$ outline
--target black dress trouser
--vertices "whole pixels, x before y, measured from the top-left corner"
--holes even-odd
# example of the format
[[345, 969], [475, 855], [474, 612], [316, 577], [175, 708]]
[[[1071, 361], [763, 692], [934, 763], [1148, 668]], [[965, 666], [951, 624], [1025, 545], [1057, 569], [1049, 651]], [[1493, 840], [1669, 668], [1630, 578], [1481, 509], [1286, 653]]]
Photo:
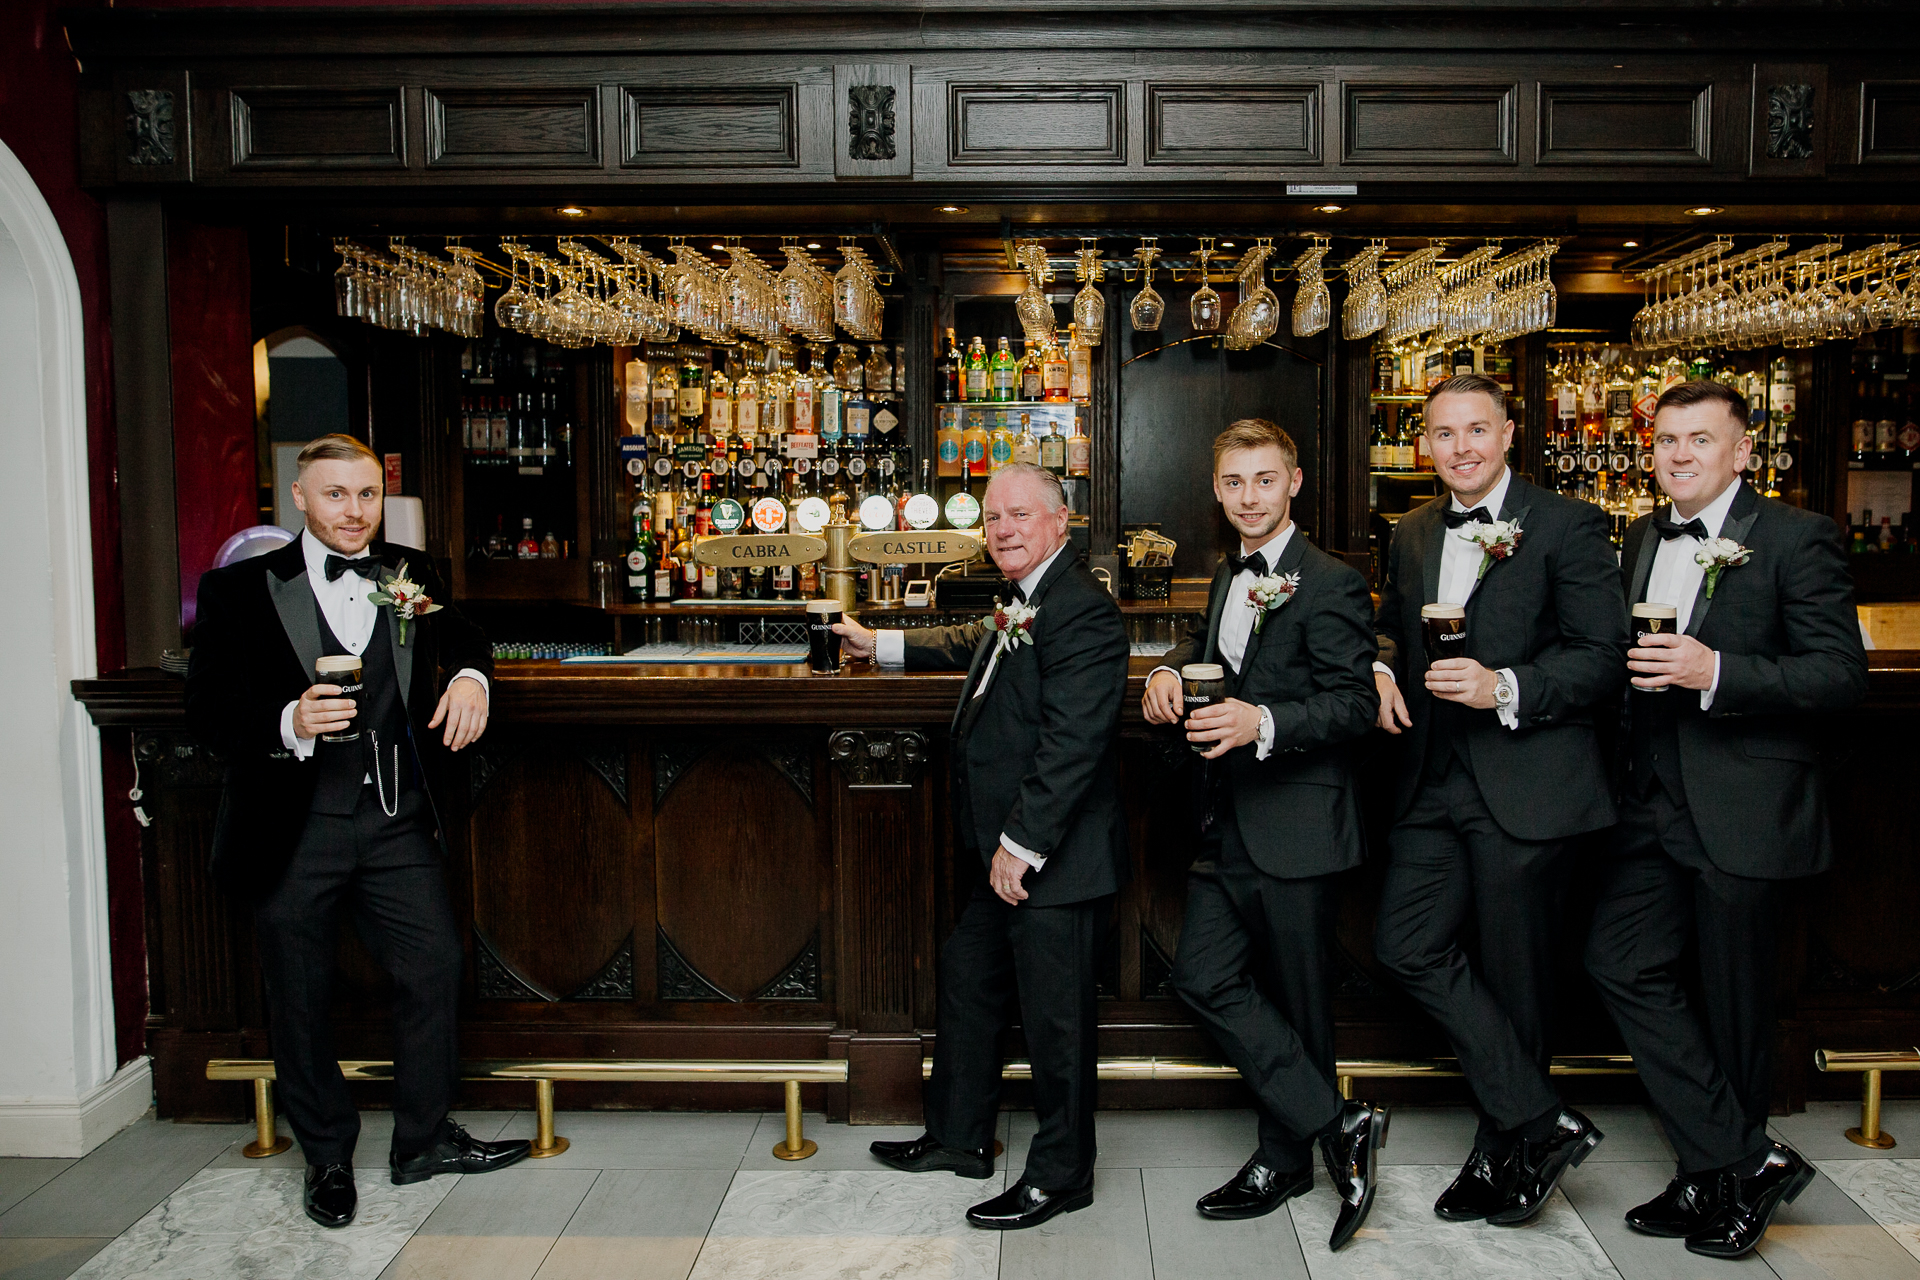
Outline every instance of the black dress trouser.
[[282, 880], [256, 907], [255, 924], [267, 987], [278, 1100], [310, 1164], [350, 1163], [359, 1131], [359, 1115], [338, 1066], [330, 1018], [340, 916], [351, 909], [360, 938], [393, 981], [393, 1151], [409, 1154], [431, 1146], [447, 1113], [458, 1078], [457, 1007], [463, 958], [426, 795], [416, 786], [405, 787], [388, 818], [372, 785], [365, 785], [351, 815], [311, 814]]
[[976, 1150], [993, 1145], [1001, 1088], [1001, 1035], [1017, 1010], [1032, 1065], [1032, 1091], [1039, 1128], [1030, 1147], [1024, 1177], [1033, 1187], [1052, 1192], [1073, 1191], [1091, 1183], [1096, 1152], [1097, 1021], [1096, 966], [1112, 908], [1112, 895], [1060, 906], [1007, 905], [982, 882], [974, 891], [955, 930], [939, 952], [938, 1035], [925, 1100], [928, 1132], [945, 1147]]
[[[1378, 907], [1375, 944], [1378, 958], [1445, 1031], [1482, 1112], [1476, 1146], [1502, 1154], [1521, 1127], [1558, 1111], [1560, 1100], [1550, 1081], [1546, 1031], [1551, 1015], [1554, 954], [1564, 885], [1565, 841], [1524, 842], [1507, 834], [1492, 817], [1470, 768], [1452, 751], [1428, 770], [1410, 807], [1389, 834], [1390, 856]], [[1470, 915], [1479, 931], [1479, 965], [1472, 966], [1459, 940]]]
[[[1620, 1030], [1684, 1171], [1701, 1175], [1755, 1157], [1768, 1143], [1777, 936], [1777, 882], [1732, 875], [1716, 867], [1708, 857], [1686, 803], [1653, 777], [1623, 802], [1610, 856], [1604, 864], [1585, 963]], [[1689, 999], [1684, 961], [1690, 950], [1696, 954], [1701, 1000]]]
[[1328, 958], [1335, 911], [1335, 875], [1284, 879], [1262, 872], [1251, 860], [1231, 811], [1203, 839], [1199, 856], [1189, 873], [1185, 920], [1171, 981], [1177, 994], [1195, 1012], [1254, 1094], [1259, 1108], [1259, 1159], [1277, 1171], [1293, 1175], [1313, 1167], [1313, 1136], [1340, 1114], [1342, 1102], [1335, 1083], [1334, 1026]]

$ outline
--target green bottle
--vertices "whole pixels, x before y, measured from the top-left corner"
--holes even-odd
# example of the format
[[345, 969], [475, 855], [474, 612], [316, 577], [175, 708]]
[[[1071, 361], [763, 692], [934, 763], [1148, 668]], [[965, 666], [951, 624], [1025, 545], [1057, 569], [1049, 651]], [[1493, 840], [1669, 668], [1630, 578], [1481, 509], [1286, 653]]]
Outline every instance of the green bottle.
[[968, 401], [985, 401], [989, 399], [989, 379], [988, 362], [982, 337], [976, 336], [970, 341], [964, 383], [963, 398]]
[[1008, 339], [1003, 336], [998, 339], [998, 348], [991, 360], [991, 399], [998, 402], [1011, 402], [1017, 397], [1018, 365], [1011, 353]]

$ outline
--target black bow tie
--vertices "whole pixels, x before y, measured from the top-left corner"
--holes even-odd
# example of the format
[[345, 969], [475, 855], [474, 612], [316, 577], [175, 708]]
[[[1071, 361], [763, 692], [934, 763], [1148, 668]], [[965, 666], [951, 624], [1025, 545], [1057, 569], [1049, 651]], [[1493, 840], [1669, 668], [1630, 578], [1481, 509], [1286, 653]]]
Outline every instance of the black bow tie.
[[1227, 559], [1236, 576], [1241, 572], [1250, 570], [1257, 576], [1265, 576], [1268, 571], [1268, 565], [1263, 552], [1257, 551], [1243, 557], [1229, 551]]
[[1468, 523], [1493, 523], [1493, 518], [1482, 505], [1466, 511], [1457, 511], [1450, 504], [1442, 513], [1448, 529], [1456, 529]]
[[348, 558], [328, 553], [325, 562], [325, 574], [329, 582], [336, 581], [342, 574], [350, 572], [357, 573], [370, 582], [377, 582], [377, 574], [383, 563], [380, 557], [373, 555], [357, 558]]
[[1653, 518], [1654, 528], [1663, 541], [1670, 541], [1684, 535], [1690, 535], [1704, 542], [1710, 537], [1702, 520], [1696, 517], [1683, 523], [1676, 523], [1663, 515], [1655, 514]]
[[1012, 592], [1017, 602], [1024, 604], [1027, 600], [1027, 596], [1023, 587], [1020, 583], [1016, 582], [1012, 584]]

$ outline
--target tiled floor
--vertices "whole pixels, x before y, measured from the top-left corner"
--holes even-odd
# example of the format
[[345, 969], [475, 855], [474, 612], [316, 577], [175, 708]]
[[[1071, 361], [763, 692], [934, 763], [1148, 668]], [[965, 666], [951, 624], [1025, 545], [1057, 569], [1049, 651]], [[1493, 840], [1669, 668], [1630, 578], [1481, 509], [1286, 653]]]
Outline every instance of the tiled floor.
[[[866, 1153], [873, 1139], [914, 1136], [918, 1129], [856, 1128], [809, 1119], [819, 1153], [797, 1165], [772, 1158], [783, 1118], [756, 1114], [562, 1113], [558, 1127], [573, 1143], [567, 1154], [479, 1178], [443, 1177], [397, 1189], [383, 1175], [387, 1117], [368, 1112], [359, 1151], [361, 1213], [348, 1230], [322, 1231], [301, 1214], [299, 1153], [253, 1162], [238, 1154], [252, 1130], [141, 1121], [81, 1161], [0, 1159], [0, 1280], [717, 1280], [1501, 1280], [1547, 1276], [1577, 1280], [1687, 1280], [1738, 1273], [1754, 1280], [1920, 1280], [1920, 1104], [1890, 1103], [1884, 1125], [1908, 1143], [1885, 1153], [1867, 1152], [1842, 1138], [1858, 1110], [1832, 1103], [1775, 1122], [1776, 1133], [1816, 1162], [1822, 1176], [1780, 1216], [1759, 1252], [1737, 1263], [1713, 1263], [1626, 1230], [1620, 1214], [1659, 1191], [1671, 1173], [1671, 1153], [1654, 1120], [1638, 1107], [1594, 1108], [1607, 1139], [1534, 1223], [1519, 1229], [1444, 1224], [1429, 1209], [1471, 1139], [1472, 1116], [1446, 1108], [1396, 1110], [1379, 1196], [1366, 1230], [1338, 1255], [1324, 1247], [1334, 1208], [1325, 1186], [1262, 1220], [1214, 1224], [1193, 1213], [1194, 1199], [1235, 1172], [1254, 1140], [1247, 1112], [1103, 1113], [1094, 1206], [1035, 1230], [1004, 1235], [968, 1228], [962, 1213], [1016, 1175], [1034, 1127], [1030, 1115], [1002, 1117], [1009, 1160], [986, 1182], [888, 1171]], [[530, 1135], [529, 1114], [477, 1113], [460, 1117], [481, 1137]]]

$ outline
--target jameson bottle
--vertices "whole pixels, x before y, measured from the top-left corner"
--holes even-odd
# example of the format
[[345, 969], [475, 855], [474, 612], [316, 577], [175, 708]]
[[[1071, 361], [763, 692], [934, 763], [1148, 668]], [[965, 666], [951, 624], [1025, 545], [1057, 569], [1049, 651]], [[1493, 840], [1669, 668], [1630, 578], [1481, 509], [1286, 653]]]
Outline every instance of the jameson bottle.
[[960, 384], [962, 373], [962, 358], [958, 349], [954, 329], [946, 329], [947, 349], [935, 364], [935, 382], [938, 401], [943, 404], [958, 402], [961, 398]]

